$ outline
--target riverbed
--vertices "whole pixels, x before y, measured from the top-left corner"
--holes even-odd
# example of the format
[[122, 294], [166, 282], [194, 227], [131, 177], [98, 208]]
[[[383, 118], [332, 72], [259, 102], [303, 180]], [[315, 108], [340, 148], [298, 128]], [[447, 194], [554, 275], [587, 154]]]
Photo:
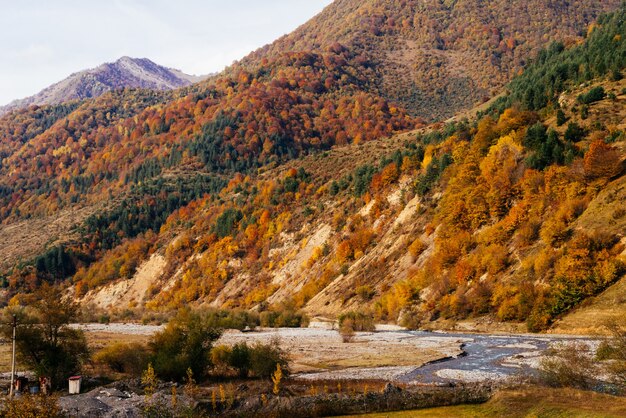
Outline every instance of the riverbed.
[[[244, 341], [253, 344], [257, 342], [267, 343], [276, 340], [289, 355], [291, 368], [295, 378], [310, 380], [379, 379], [410, 384], [443, 384], [453, 382], [472, 382], [499, 381], [535, 373], [546, 350], [554, 345], [583, 342], [594, 348], [598, 341], [591, 337], [538, 334], [510, 335], [409, 331], [396, 328], [381, 327], [379, 331], [358, 333], [352, 343], [344, 343], [337, 331], [319, 327], [301, 328], [264, 329], [252, 332], [226, 331], [217, 344], [231, 345]], [[143, 335], [147, 337], [162, 327], [136, 324], [88, 324], [79, 326], [87, 332], [110, 333], [118, 335]]]

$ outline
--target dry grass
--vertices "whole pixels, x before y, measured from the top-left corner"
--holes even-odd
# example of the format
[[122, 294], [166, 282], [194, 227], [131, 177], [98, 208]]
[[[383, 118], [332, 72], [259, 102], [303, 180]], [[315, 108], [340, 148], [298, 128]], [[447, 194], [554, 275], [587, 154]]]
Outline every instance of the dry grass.
[[626, 202], [626, 176], [624, 176], [613, 182], [603, 189], [601, 193], [591, 202], [587, 209], [580, 218], [576, 221], [576, 227], [600, 232], [613, 234], [620, 231], [626, 231], [626, 213], [624, 213], [624, 202]]
[[586, 301], [578, 308], [556, 323], [551, 332], [557, 333], [580, 334], [605, 334], [609, 331], [602, 326], [605, 324], [622, 321], [626, 316], [626, 277], [622, 279], [599, 295]]
[[86, 335], [90, 349], [93, 353], [100, 350], [105, 347], [121, 342], [126, 343], [147, 343], [150, 337], [146, 335], [137, 335], [121, 334], [101, 332], [86, 332]]
[[0, 268], [5, 270], [14, 265], [16, 261], [26, 259], [41, 253], [47, 248], [67, 242], [78, 237], [74, 228], [89, 216], [102, 207], [98, 206], [90, 206], [83, 208], [74, 208], [63, 210], [51, 216], [30, 219], [6, 225], [0, 226]]
[[10, 341], [3, 341], [0, 345], [0, 373], [6, 372], [10, 372], [11, 366], [11, 348]]
[[526, 417], [587, 417], [591, 418], [610, 417], [621, 417], [626, 416], [626, 398], [618, 397], [571, 389], [549, 389], [542, 387], [524, 387], [524, 388], [504, 390], [498, 393], [487, 403], [480, 405], [464, 405], [448, 407], [433, 408], [415, 411], [361, 415], [354, 417], [381, 418], [387, 418], [457, 417], [461, 418], [468, 417], [500, 417], [505, 416], [509, 418]]

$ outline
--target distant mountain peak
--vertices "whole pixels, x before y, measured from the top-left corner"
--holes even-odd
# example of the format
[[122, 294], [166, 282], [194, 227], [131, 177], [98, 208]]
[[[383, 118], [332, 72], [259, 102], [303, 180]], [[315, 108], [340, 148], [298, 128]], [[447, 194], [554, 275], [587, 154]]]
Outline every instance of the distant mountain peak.
[[179, 70], [161, 66], [147, 58], [136, 58], [124, 56], [114, 62], [101, 64], [100, 66], [74, 73], [65, 79], [48, 87], [32, 96], [14, 101], [5, 106], [0, 106], [0, 115], [19, 109], [33, 105], [41, 105], [56, 104], [72, 100], [77, 100], [99, 96], [109, 91], [128, 87], [161, 90], [168, 90], [183, 87], [201, 81], [208, 76], [202, 76], [188, 75]]

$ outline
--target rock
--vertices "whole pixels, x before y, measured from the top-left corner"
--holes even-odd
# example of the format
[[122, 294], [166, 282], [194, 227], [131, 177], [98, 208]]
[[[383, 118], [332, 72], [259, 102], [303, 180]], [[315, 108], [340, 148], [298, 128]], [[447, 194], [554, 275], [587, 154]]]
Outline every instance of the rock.
[[128, 392], [124, 392], [118, 389], [114, 388], [104, 388], [106, 389], [101, 389], [99, 392], [100, 394], [109, 397], [115, 397], [125, 399], [130, 398], [131, 396]]
[[97, 418], [110, 416], [108, 414], [111, 412], [112, 408], [100, 400], [86, 394], [82, 395], [63, 397], [59, 398], [59, 406], [71, 416], [82, 416], [97, 417]]

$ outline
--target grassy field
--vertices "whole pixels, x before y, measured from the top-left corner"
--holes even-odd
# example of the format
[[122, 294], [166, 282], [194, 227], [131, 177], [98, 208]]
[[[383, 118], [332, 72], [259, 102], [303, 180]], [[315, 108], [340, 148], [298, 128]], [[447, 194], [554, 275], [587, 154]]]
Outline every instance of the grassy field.
[[534, 417], [585, 417], [589, 418], [626, 417], [626, 398], [570, 389], [551, 389], [540, 387], [526, 387], [518, 389], [511, 389], [500, 392], [484, 405], [466, 405], [391, 413], [381, 413], [355, 416], [352, 418], [433, 418], [456, 417], [460, 418], [503, 417], [511, 418]]

